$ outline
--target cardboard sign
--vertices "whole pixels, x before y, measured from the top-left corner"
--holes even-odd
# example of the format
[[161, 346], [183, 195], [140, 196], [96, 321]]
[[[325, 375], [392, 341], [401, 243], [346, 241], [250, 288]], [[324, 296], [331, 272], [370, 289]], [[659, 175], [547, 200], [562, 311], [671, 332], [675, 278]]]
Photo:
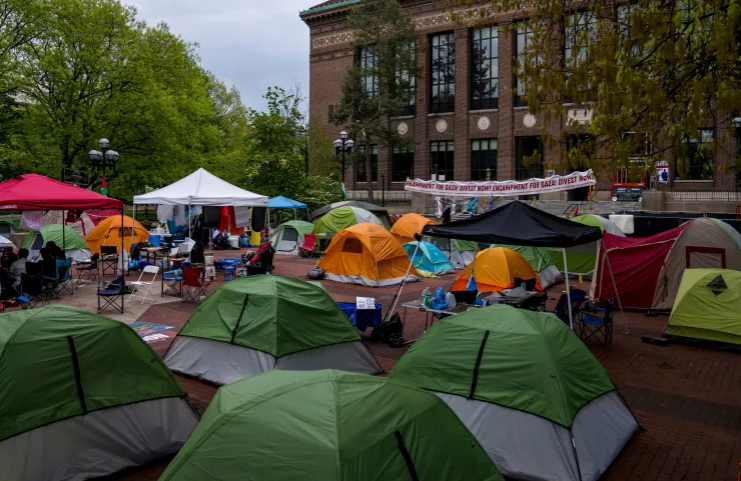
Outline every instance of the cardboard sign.
[[356, 297], [356, 309], [361, 310], [368, 310], [375, 309], [375, 299], [373, 298], [360, 297]]

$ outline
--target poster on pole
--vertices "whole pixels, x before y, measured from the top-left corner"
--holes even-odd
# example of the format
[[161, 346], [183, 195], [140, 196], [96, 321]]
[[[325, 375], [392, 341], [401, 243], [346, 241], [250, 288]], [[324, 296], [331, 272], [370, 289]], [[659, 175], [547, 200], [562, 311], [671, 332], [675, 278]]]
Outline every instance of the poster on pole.
[[471, 181], [467, 182], [426, 180], [418, 179], [407, 179], [404, 190], [418, 192], [445, 197], [485, 197], [531, 195], [569, 190], [590, 186], [597, 183], [592, 169], [583, 172], [574, 172], [563, 176], [555, 175], [546, 179], [535, 178], [521, 181], [512, 180], [506, 181]]

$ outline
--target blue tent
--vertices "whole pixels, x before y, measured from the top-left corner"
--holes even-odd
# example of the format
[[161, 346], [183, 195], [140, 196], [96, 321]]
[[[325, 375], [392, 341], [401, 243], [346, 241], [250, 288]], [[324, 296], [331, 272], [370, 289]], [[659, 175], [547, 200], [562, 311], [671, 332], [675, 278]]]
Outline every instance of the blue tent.
[[414, 255], [418, 242], [415, 241], [403, 244], [407, 254], [415, 268], [427, 271], [437, 275], [452, 273], [454, 270], [447, 257], [438, 247], [428, 242], [422, 242], [415, 257]]
[[307, 208], [306, 204], [281, 196], [279, 196], [269, 199], [268, 207], [272, 209], [302, 209]]

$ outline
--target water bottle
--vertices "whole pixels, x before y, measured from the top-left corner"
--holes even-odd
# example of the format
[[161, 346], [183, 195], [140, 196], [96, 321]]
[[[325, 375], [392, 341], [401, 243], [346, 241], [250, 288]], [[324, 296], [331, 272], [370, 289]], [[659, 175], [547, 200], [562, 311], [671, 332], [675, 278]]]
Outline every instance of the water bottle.
[[450, 292], [449, 292], [445, 294], [445, 298], [448, 309], [456, 307], [456, 300], [455, 295]]
[[428, 286], [422, 291], [421, 298], [421, 303], [423, 307], [430, 307], [431, 292]]

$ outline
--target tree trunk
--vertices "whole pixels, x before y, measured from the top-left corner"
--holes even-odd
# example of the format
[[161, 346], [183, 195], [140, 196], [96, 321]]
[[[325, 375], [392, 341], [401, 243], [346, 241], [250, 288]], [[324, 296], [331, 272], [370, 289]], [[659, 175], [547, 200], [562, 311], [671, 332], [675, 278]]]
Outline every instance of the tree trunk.
[[365, 158], [365, 168], [366, 172], [368, 203], [374, 203], [373, 191], [372, 174], [372, 155], [371, 146], [370, 142], [366, 141], [364, 150]]

